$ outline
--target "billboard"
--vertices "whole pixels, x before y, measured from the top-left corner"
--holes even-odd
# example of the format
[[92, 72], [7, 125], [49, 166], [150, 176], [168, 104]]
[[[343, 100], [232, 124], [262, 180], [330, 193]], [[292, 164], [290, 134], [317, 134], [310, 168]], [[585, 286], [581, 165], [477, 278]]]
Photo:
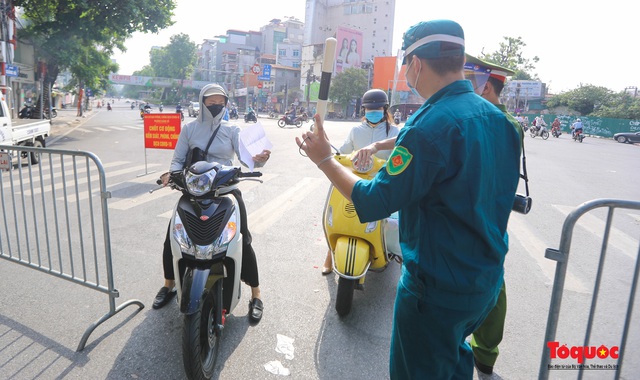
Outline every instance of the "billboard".
[[337, 42], [336, 47], [336, 53], [335, 72], [340, 73], [344, 69], [351, 67], [361, 68], [363, 40], [363, 36], [361, 31], [350, 29], [343, 27], [338, 27], [336, 35]]
[[510, 96], [515, 98], [517, 94], [520, 99], [544, 98], [543, 87], [543, 83], [539, 81], [516, 80], [508, 81], [505, 91]]

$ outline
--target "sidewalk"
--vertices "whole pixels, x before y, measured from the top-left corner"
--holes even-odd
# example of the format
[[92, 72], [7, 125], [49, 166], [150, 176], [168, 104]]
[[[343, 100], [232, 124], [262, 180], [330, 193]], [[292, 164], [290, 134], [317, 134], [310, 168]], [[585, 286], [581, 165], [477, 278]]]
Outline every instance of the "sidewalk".
[[71, 109], [63, 109], [57, 110], [57, 116], [51, 120], [51, 137], [57, 137], [65, 133], [66, 129], [69, 127], [75, 126], [94, 114], [96, 111], [95, 109], [84, 111], [82, 117], [77, 116], [77, 108]]

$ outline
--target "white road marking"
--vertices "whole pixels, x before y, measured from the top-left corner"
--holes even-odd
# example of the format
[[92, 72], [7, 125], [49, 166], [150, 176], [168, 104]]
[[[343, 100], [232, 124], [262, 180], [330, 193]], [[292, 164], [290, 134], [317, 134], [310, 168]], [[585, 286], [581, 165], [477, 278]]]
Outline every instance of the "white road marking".
[[[536, 236], [536, 232], [529, 228], [525, 220], [526, 216], [514, 213], [512, 213], [509, 220], [508, 231], [510, 240], [517, 239], [526, 250], [529, 255], [534, 259], [548, 280], [549, 284], [553, 284], [555, 275], [556, 262], [545, 257], [546, 248], [550, 248], [546, 244]], [[582, 282], [568, 270], [566, 274], [565, 285], [565, 289], [581, 293], [590, 293]], [[509, 253], [506, 258], [509, 259]]]
[[[636, 259], [640, 245], [640, 235], [637, 240], [633, 238], [612, 226], [610, 230], [608, 245], [615, 248], [625, 255], [634, 260]], [[602, 239], [604, 238], [605, 226], [605, 221], [589, 213], [585, 213], [579, 218], [576, 224], [590, 233]], [[557, 205], [551, 205], [566, 216], [575, 209], [569, 206]], [[613, 221], [615, 222], [617, 213], [624, 212], [623, 210], [615, 210], [614, 212]]]
[[253, 212], [249, 216], [251, 232], [258, 234], [263, 233], [278, 220], [281, 219], [286, 212], [300, 202], [304, 201], [305, 197], [312, 191], [317, 191], [319, 185], [323, 182], [323, 178], [313, 178], [305, 177], [294, 186]]

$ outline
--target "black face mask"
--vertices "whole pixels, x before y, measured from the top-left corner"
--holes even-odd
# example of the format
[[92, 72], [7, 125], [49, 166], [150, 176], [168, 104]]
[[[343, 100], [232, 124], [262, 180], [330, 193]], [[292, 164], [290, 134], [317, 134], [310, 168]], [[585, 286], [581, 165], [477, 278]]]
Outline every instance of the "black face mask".
[[225, 105], [213, 104], [215, 105], [206, 106], [206, 107], [214, 118], [223, 110], [224, 106]]

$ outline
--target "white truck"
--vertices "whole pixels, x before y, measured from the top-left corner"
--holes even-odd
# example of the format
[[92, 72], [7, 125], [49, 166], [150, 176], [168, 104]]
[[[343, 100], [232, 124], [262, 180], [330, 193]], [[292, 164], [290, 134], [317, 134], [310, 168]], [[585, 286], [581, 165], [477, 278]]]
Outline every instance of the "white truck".
[[[50, 120], [17, 119], [11, 119], [9, 110], [3, 95], [0, 99], [0, 145], [8, 145], [38, 147], [41, 148], [45, 147], [45, 139], [49, 136], [51, 128]], [[32, 153], [30, 158], [32, 164], [37, 164], [39, 160], [39, 155]]]

